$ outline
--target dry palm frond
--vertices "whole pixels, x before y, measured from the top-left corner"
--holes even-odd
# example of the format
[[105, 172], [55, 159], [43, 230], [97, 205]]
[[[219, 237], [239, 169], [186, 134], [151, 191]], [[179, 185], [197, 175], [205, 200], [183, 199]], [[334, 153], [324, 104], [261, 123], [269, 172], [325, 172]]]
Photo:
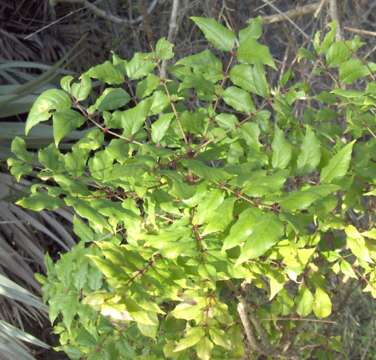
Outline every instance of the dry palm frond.
[[[37, 294], [41, 291], [39, 285], [34, 278], [34, 272], [45, 272], [44, 257], [46, 250], [51, 250], [55, 253], [68, 250], [75, 242], [70, 232], [61, 225], [68, 222], [59, 215], [52, 212], [45, 212], [37, 213], [29, 212], [13, 204], [11, 200], [25, 192], [26, 181], [20, 184], [15, 183], [13, 178], [9, 175], [0, 172], [0, 273], [32, 292]], [[45, 314], [24, 304], [16, 303], [0, 297], [0, 318], [9, 321], [16, 322], [22, 327], [22, 320], [26, 315], [36, 321], [40, 321]]]

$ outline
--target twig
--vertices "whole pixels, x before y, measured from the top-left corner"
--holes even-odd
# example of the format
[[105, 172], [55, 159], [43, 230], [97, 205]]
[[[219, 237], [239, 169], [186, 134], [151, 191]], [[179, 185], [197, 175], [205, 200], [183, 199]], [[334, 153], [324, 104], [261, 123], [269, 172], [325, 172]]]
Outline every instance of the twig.
[[[309, 40], [310, 39], [309, 35], [304, 32], [293, 20], [292, 22], [291, 16], [289, 16], [288, 12], [283, 12], [280, 10], [268, 0], [263, 0], [263, 2], [270, 6], [273, 9], [281, 16], [286, 20], [292, 24], [305, 38]], [[311, 9], [310, 13], [316, 11], [314, 10], [318, 7], [313, 8], [315, 9]], [[315, 5], [318, 6], [318, 4]], [[297, 10], [296, 8], [295, 11]]]
[[292, 22], [291, 18], [292, 19], [313, 13], [320, 7], [320, 2], [310, 4], [303, 6], [299, 6], [291, 10], [284, 12], [282, 12], [268, 0], [262, 0], [279, 14], [269, 15], [271, 16], [266, 16], [262, 18], [264, 23], [269, 24], [288, 20], [290, 22], [296, 27], [297, 27], [299, 31], [304, 33], [305, 38], [309, 36], [299, 28], [296, 24]]
[[245, 332], [246, 337], [249, 344], [252, 350], [256, 350], [258, 352], [262, 354], [269, 355], [269, 353], [264, 349], [260, 348], [260, 346], [255, 336], [254, 336], [252, 328], [250, 322], [248, 318], [247, 309], [247, 305], [245, 300], [243, 296], [239, 294], [238, 298], [239, 302], [237, 308], [238, 313]]
[[337, 1], [338, 0], [329, 0], [329, 13], [332, 20], [336, 22], [337, 26], [336, 33], [336, 39], [338, 40], [342, 40], [343, 38], [342, 28], [338, 10]]
[[[180, 3], [180, 0], [173, 0], [170, 18], [168, 34], [167, 39], [169, 42], [174, 43], [174, 41], [177, 31], [177, 19], [178, 11]], [[164, 59], [161, 65], [161, 77], [164, 78], [166, 77], [166, 71], [167, 61], [165, 60]]]
[[364, 56], [364, 60], [365, 60], [376, 50], [376, 46], [375, 46]]
[[372, 36], [376, 37], [376, 32], [367, 30], [359, 29], [351, 27], [346, 26], [345, 25], [344, 30], [355, 33], [368, 36]]
[[273, 318], [264, 318], [260, 320], [263, 321], [298, 321], [309, 322], [322, 323], [333, 324], [337, 324], [337, 322], [328, 320], [314, 319], [307, 318], [289, 317], [290, 318], [284, 317], [277, 317]]
[[[83, 4], [84, 6], [90, 10], [96, 15], [112, 22], [119, 24], [134, 24], [139, 22], [143, 20], [143, 16], [140, 16], [135, 19], [129, 20], [131, 19], [122, 18], [116, 15], [109, 13], [102, 9], [98, 7], [93, 3], [91, 3], [87, 0], [58, 0], [58, 2], [73, 3]], [[158, 2], [158, 0], [154, 0], [150, 5], [147, 10], [148, 15], [149, 14], [153, 11], [156, 6]]]
[[84, 9], [85, 9], [85, 7], [81, 7], [81, 8], [71, 11], [63, 16], [42, 27], [30, 34], [24, 37], [24, 40], [27, 40], [39, 33], [57, 24], [68, 17], [74, 14], [79, 12]]
[[172, 8], [171, 13], [169, 27], [168, 35], [167, 40], [171, 42], [173, 42], [174, 39], [177, 32], [177, 16], [180, 3], [180, 0], [173, 0]]
[[321, 0], [320, 4], [319, 5], [314, 14], [314, 17], [317, 18], [326, 2], [328, 1], [326, 0]]

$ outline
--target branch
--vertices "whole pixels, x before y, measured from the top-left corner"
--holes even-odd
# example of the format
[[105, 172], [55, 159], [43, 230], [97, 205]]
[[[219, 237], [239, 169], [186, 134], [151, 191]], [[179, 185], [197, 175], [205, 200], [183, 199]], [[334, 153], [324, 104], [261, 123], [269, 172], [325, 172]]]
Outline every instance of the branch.
[[344, 30], [358, 34], [359, 34], [367, 36], [372, 36], [376, 37], [376, 32], [372, 31], [365, 30], [361, 29], [354, 28], [352, 27], [344, 26]]
[[336, 38], [337, 40], [341, 40], [343, 39], [343, 35], [342, 30], [341, 23], [338, 10], [337, 1], [338, 0], [330, 0], [329, 3], [329, 13], [331, 18], [337, 25], [336, 34]]
[[245, 300], [243, 296], [239, 295], [238, 297], [239, 301], [237, 308], [238, 313], [244, 329], [246, 336], [248, 342], [252, 350], [254, 350], [262, 354], [266, 355], [270, 355], [266, 350], [260, 347], [260, 345], [257, 340], [253, 333], [253, 330], [249, 321], [247, 311], [247, 305]]
[[[177, 32], [177, 19], [178, 11], [180, 3], [180, 0], [173, 0], [171, 13], [170, 17], [169, 28], [167, 39], [169, 42], [174, 43], [175, 36]], [[164, 60], [161, 65], [161, 77], [164, 78], [166, 77], [166, 70], [167, 62]]]
[[[270, 24], [284, 21], [289, 20], [306, 15], [313, 13], [316, 18], [320, 12], [325, 4], [328, 0], [322, 0], [319, 2], [315, 3], [297, 7], [291, 10], [284, 12], [280, 12], [280, 11], [276, 14], [271, 15], [262, 17], [263, 23], [266, 24]], [[343, 30], [354, 33], [366, 36], [371, 36], [376, 37], [376, 32], [372, 31], [355, 28], [348, 26], [344, 26]], [[339, 21], [338, 13], [338, 9], [333, 6], [333, 0], [331, 0], [331, 18], [338, 23]], [[342, 27], [338, 26], [342, 32]]]
[[[90, 10], [96, 15], [117, 24], [126, 24], [131, 25], [142, 21], [144, 16], [140, 16], [135, 19], [130, 19], [122, 18], [116, 15], [110, 13], [96, 6], [95, 3], [92, 3], [87, 0], [58, 0], [58, 2], [64, 3], [75, 3], [83, 5]], [[149, 14], [153, 11], [157, 4], [159, 0], [154, 0], [147, 9], [147, 13]]]
[[277, 14], [272, 15], [263, 17], [263, 21], [265, 24], [269, 24], [284, 21], [288, 20], [287, 19], [287, 18], [291, 19], [299, 17], [316, 12], [319, 9], [321, 1], [316, 3], [310, 4], [302, 6], [299, 6], [291, 10], [284, 12], [280, 12]]
[[168, 41], [173, 42], [175, 38], [175, 36], [177, 32], [177, 16], [180, 3], [180, 0], [173, 0], [172, 8], [170, 18], [168, 35], [167, 39]]
[[[288, 14], [288, 12], [281, 12], [281, 10], [280, 10], [268, 0], [262, 0], [262, 1], [273, 9], [281, 16], [286, 20], [292, 24], [305, 38], [309, 40], [310, 38], [294, 21], [293, 22], [291, 18]], [[315, 3], [316, 6], [313, 11], [311, 8], [310, 12], [314, 12], [320, 4], [319, 3]], [[293, 9], [295, 10], [300, 9], [300, 11], [306, 7], [300, 7]], [[310, 5], [305, 5], [308, 6]], [[278, 15], [273, 15], [276, 16]]]

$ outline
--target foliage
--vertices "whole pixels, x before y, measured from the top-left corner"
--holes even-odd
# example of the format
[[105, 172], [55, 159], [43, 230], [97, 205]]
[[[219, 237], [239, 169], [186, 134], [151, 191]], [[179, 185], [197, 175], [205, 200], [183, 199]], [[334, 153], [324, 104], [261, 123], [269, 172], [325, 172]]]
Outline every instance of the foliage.
[[[124, 60], [114, 54], [111, 60], [90, 69], [76, 81], [70, 76], [61, 79], [61, 89], [46, 90], [34, 103], [26, 123], [27, 132], [41, 122], [53, 119], [55, 143], [34, 154], [28, 151], [23, 139], [15, 138], [12, 145], [13, 157], [7, 161], [11, 172], [18, 180], [36, 170], [40, 181], [33, 184], [30, 196], [18, 201], [21, 206], [37, 211], [69, 205], [75, 210], [74, 231], [82, 241], [55, 263], [47, 256], [48, 277], [38, 276], [61, 347], [71, 359], [162, 359], [237, 359], [250, 354], [304, 359], [342, 352], [340, 337], [330, 335], [331, 322], [324, 319], [341, 310], [336, 295], [341, 285], [353, 279], [376, 298], [376, 236], [372, 218], [375, 192], [375, 116], [376, 84], [374, 80], [375, 64], [359, 60], [355, 54], [362, 44], [358, 39], [335, 42], [335, 24], [324, 36], [316, 34], [313, 50], [301, 49], [297, 59], [314, 68], [306, 82], [294, 82], [294, 69], [287, 69], [276, 84], [266, 79], [278, 70], [267, 46], [260, 43], [261, 21], [255, 18], [238, 35], [211, 19], [194, 17], [194, 21], [214, 48], [181, 59], [170, 66], [168, 79], [158, 77], [162, 61], [172, 59], [172, 45], [162, 38], [152, 53], [136, 53], [132, 59]], [[85, 123], [95, 125], [68, 151], [59, 150], [60, 140]], [[108, 85], [100, 94], [92, 91], [91, 78]], [[226, 58], [225, 65], [216, 53]]]

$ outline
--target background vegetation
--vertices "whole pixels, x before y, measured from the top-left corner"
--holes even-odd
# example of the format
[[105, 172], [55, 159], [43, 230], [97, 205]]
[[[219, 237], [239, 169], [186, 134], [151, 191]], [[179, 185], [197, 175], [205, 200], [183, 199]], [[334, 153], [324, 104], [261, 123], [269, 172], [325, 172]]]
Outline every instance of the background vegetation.
[[[341, 27], [340, 37], [348, 38], [358, 33], [367, 44], [361, 50], [361, 56], [370, 61], [376, 59], [376, 1], [366, 0], [321, 1], [211, 0], [206, 1], [120, 0], [87, 1], [82, 0], [30, 0], [18, 1], [0, 0], [0, 118], [1, 123], [0, 142], [0, 158], [5, 159], [9, 153], [9, 145], [14, 136], [23, 134], [25, 114], [36, 97], [42, 90], [55, 85], [62, 74], [77, 74], [107, 59], [113, 50], [122, 57], [130, 57], [135, 51], [148, 51], [162, 35], [176, 44], [175, 52], [179, 58], [207, 47], [202, 35], [189, 19], [190, 16], [204, 16], [216, 18], [235, 30], [243, 28], [249, 18], [263, 16], [265, 24], [262, 41], [270, 47], [273, 56], [282, 68], [288, 68], [295, 59], [298, 48], [302, 46], [310, 47], [314, 33], [325, 28], [331, 19], [339, 20]], [[14, 200], [22, 194], [27, 183], [16, 185], [7, 173], [6, 165], [1, 162], [0, 193], [0, 285], [2, 295], [0, 318], [5, 321], [38, 336], [42, 341], [53, 344], [54, 340], [49, 332], [45, 309], [31, 293], [38, 296], [41, 291], [31, 274], [35, 271], [44, 272], [43, 253], [47, 251], [56, 258], [59, 252], [67, 250], [75, 241], [70, 231], [71, 215], [67, 209], [54, 212], [29, 213], [13, 204]], [[337, 323], [343, 333], [350, 358], [371, 359], [375, 351], [374, 334], [376, 330], [375, 307], [373, 301], [356, 289], [339, 289], [344, 300], [341, 316]], [[52, 140], [52, 130], [46, 125], [34, 130], [28, 140], [28, 147], [36, 149]], [[10, 330], [4, 324], [0, 329], [0, 344], [9, 344]], [[31, 351], [36, 358], [53, 358], [47, 349], [35, 348]], [[24, 356], [26, 349], [21, 342], [13, 346]], [[70, 140], [79, 138], [81, 133], [73, 133], [63, 146], [69, 147]], [[304, 65], [297, 65], [303, 80], [307, 75]], [[23, 290], [8, 280], [15, 281]], [[272, 82], [279, 79], [268, 79]]]

